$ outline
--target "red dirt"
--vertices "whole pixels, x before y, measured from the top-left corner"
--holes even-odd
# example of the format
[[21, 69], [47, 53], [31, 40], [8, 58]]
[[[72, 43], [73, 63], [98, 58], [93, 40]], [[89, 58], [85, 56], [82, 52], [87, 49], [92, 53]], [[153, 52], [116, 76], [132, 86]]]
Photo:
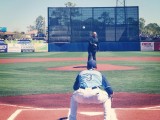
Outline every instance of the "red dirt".
[[[71, 95], [70, 93], [65, 93], [67, 94], [49, 94], [31, 95], [16, 96], [0, 97], [0, 104], [9, 104], [21, 106], [25, 106], [42, 108], [69, 108], [70, 99]], [[112, 105], [113, 108], [133, 108], [144, 107], [155, 106], [160, 105], [160, 94], [153, 94], [135, 93], [117, 92], [114, 95], [114, 97]], [[94, 105], [87, 105], [88, 106], [92, 107]], [[86, 105], [80, 105], [83, 107], [83, 106], [85, 107]], [[96, 105], [94, 106], [98, 106], [100, 105]]]
[[[116, 108], [116, 113], [118, 120], [159, 120], [160, 117], [159, 110], [153, 109], [151, 112], [151, 109], [146, 111], [147, 110], [138, 110], [117, 109], [118, 108], [138, 108], [147, 107], [160, 106], [160, 94], [152, 94], [136, 93], [132, 93], [118, 92], [114, 94], [112, 105], [113, 108]], [[18, 109], [18, 106], [28, 107], [43, 108], [69, 108], [70, 99], [71, 95], [70, 93], [65, 93], [67, 94], [50, 94], [34, 95], [12, 96], [4, 97], [0, 97], [0, 120], [5, 120], [14, 112]], [[17, 116], [15, 120], [31, 120], [36, 119], [43, 120], [47, 119], [48, 120], [52, 120], [52, 115], [54, 119], [58, 120], [57, 119], [61, 118], [66, 117], [68, 111], [67, 110], [61, 111], [52, 111], [45, 110], [34, 111], [32, 110], [28, 111], [26, 110], [21, 112], [21, 114]], [[46, 62], [51, 61], [49, 62], [58, 61], [81, 61], [85, 60], [86, 62], [86, 59], [82, 58], [17, 58], [19, 59], [16, 58], [12, 59], [0, 59], [0, 64], [16, 63], [29, 62]], [[105, 58], [99, 58], [96, 60], [107, 61], [155, 61], [160, 62], [160, 57], [107, 57]], [[101, 64], [98, 65], [98, 70], [102, 71], [105, 70], [125, 70], [140, 69], [133, 66], [120, 66], [105, 64], [107, 65]], [[95, 105], [91, 104], [87, 105], [84, 104], [80, 104], [79, 107], [78, 111], [103, 111], [102, 106], [103, 105]], [[85, 65], [75, 65], [73, 66], [67, 66], [56, 68], [48, 68], [48, 70], [75, 70], [79, 71], [87, 68], [86, 67]], [[103, 115], [96, 116], [90, 116], [90, 117], [80, 114], [78, 114], [78, 120], [85, 120], [83, 119], [92, 120], [99, 120], [103, 119]], [[7, 106], [9, 105], [17, 105], [15, 106]]]
[[[18, 117], [17, 116], [15, 120], [59, 120], [60, 116], [66, 116], [68, 112], [67, 110], [60, 110], [62, 111], [54, 110], [24, 110], [26, 111], [22, 111], [20, 115]], [[57, 114], [57, 112], [60, 112], [60, 114]]]
[[[69, 106], [71, 94], [67, 93], [65, 94], [46, 94], [34, 95], [16, 96], [4, 97], [0, 97], [0, 118], [4, 118], [0, 120], [6, 120], [9, 116], [15, 112], [16, 108], [16, 106], [5, 106], [5, 104], [8, 105], [17, 105], [17, 110], [19, 105], [19, 109], [25, 109], [18, 115], [17, 115], [15, 120], [37, 120], [35, 119], [42, 120], [60, 120], [60, 118], [64, 118], [68, 115], [68, 110], [51, 110], [54, 108], [69, 108]], [[127, 93], [122, 92], [118, 93], [115, 93], [114, 96], [112, 104], [112, 108], [116, 108], [115, 110], [118, 120], [159, 120], [160, 114], [159, 115], [159, 110], [151, 110], [153, 109], [148, 110], [136, 109], [137, 108], [151, 107], [156, 106], [160, 106], [160, 94], [153, 94], [133, 93]], [[89, 111], [96, 112], [100, 112], [104, 111], [102, 105], [88, 104], [89, 105], [84, 104], [80, 104], [79, 103], [77, 120], [86, 120], [84, 119], [91, 120], [99, 120], [103, 119], [103, 113], [102, 115], [92, 116], [87, 116], [79, 113], [82, 112]], [[45, 108], [44, 109], [40, 109], [26, 108], [23, 107]], [[121, 109], [116, 109], [119, 108]]]
[[4, 105], [0, 105], [0, 120], [7, 120], [7, 117], [8, 119], [10, 115], [13, 114], [13, 111], [14, 113], [17, 109], [17, 107], [13, 107]]
[[[98, 72], [99, 71], [103, 71], [118, 70], [130, 70], [139, 69], [139, 68], [132, 66], [121, 66], [117, 65], [105, 64], [98, 64], [97, 67]], [[80, 71], [86, 69], [86, 66], [81, 64], [82, 65], [76, 65], [68, 66], [60, 67], [48, 68], [48, 70], [63, 71]]]
[[[14, 63], [18, 63], [31, 62], [46, 62], [61, 61], [85, 61], [83, 60], [87, 61], [87, 59], [85, 58], [0, 58], [0, 64]], [[106, 61], [160, 61], [160, 57], [101, 57], [97, 58], [97, 60]]]
[[159, 120], [160, 116], [159, 112], [160, 112], [159, 110], [153, 110], [155, 111], [151, 110], [129, 110], [125, 109], [127, 110], [120, 110], [116, 111], [117, 119], [120, 120]]

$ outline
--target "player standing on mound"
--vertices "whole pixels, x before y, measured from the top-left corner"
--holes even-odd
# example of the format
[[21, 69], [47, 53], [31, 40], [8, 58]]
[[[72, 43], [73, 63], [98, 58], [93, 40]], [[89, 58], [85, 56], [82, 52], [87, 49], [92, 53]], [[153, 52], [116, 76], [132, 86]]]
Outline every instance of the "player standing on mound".
[[87, 70], [84, 70], [82, 71], [77, 75], [76, 80], [74, 84], [73, 89], [75, 90], [71, 98], [70, 105], [70, 109], [68, 117], [68, 120], [76, 120], [77, 113], [78, 103], [88, 104], [93, 103], [98, 104], [103, 103], [104, 111], [104, 120], [110, 120], [111, 114], [111, 101], [113, 93], [113, 91], [109, 83], [105, 77], [98, 71], [95, 69], [97, 68], [96, 61], [94, 60], [89, 60], [87, 63]]
[[96, 53], [99, 49], [99, 43], [98, 39], [97, 34], [98, 33], [94, 32], [93, 31], [92, 36], [89, 40], [88, 47], [88, 61], [92, 59], [96, 61]]

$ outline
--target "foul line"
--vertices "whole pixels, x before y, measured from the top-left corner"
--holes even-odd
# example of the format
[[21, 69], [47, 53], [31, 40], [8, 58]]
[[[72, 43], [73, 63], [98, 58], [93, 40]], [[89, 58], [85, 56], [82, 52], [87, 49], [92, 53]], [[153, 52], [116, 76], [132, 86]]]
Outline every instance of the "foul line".
[[21, 106], [9, 104], [0, 104], [1, 105], [6, 106], [17, 107], [29, 109], [34, 109], [34, 107], [31, 107]]
[[[43, 108], [29, 107], [15, 105], [7, 104], [0, 104], [0, 105], [9, 106], [21, 108], [22, 109], [18, 109], [6, 120], [14, 120], [22, 111], [37, 110], [69, 110], [69, 108]], [[111, 116], [112, 120], [118, 120], [116, 114], [116, 112], [114, 111], [119, 110], [160, 110], [160, 106], [153, 106], [151, 107], [137, 108], [112, 108], [111, 112]], [[103, 112], [79, 112], [80, 114], [84, 114], [90, 116], [99, 115], [103, 114]]]
[[23, 109], [19, 109], [14, 112], [7, 120], [13, 120], [23, 111], [29, 111], [29, 110], [31, 111], [36, 110], [34, 111], [43, 110], [45, 111], [46, 110], [69, 110], [69, 108], [59, 108], [55, 109], [57, 108], [54, 109], [50, 108], [52, 109], [39, 108], [31, 108], [33, 109], [29, 108], [31, 109], [24, 108]]
[[154, 107], [150, 107], [140, 108], [143, 109], [157, 109], [157, 107], [160, 111], [160, 106], [152, 106]]
[[[22, 110], [31, 109], [44, 110], [66, 110], [70, 108], [41, 108], [31, 107], [23, 106], [8, 104], [0, 104], [1, 105], [5, 106], [18, 107], [24, 109]], [[160, 106], [153, 106], [151, 107], [137, 108], [111, 108], [116, 110], [120, 109], [125, 110], [128, 110], [138, 109], [147, 110], [153, 110], [157, 109], [160, 110]]]
[[160, 106], [151, 106], [153, 107], [149, 107], [139, 108], [113, 108], [116, 110], [160, 110]]
[[7, 120], [13, 120], [17, 117], [18, 113], [19, 115], [22, 110], [23, 109], [21, 109], [19, 109], [15, 111]]
[[113, 109], [112, 112], [111, 116], [111, 120], [118, 120], [116, 114], [115, 109]]

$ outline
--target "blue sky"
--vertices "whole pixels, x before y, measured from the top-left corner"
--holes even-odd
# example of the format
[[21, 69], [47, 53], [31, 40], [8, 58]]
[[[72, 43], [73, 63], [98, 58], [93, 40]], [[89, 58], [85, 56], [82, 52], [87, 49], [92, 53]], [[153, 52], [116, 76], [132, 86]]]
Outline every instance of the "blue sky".
[[[0, 27], [7, 27], [7, 30], [10, 31], [17, 31], [22, 32], [22, 31], [26, 32], [27, 30], [27, 26], [32, 25], [34, 25], [34, 23], [37, 17], [41, 15], [41, 16], [45, 17], [45, 18], [47, 22], [47, 8], [50, 7], [65, 7], [65, 5], [64, 4], [68, 2], [76, 3], [76, 6], [79, 7], [115, 7], [116, 5], [116, 0], [0, 0]], [[160, 25], [160, 16], [159, 11], [160, 13], [160, 6], [159, 8], [160, 2], [160, 0], [126, 0], [126, 5], [129, 6], [139, 6], [139, 17], [141, 17], [145, 19], [146, 20], [146, 24], [151, 23], [158, 23], [159, 27]], [[122, 1], [124, 0], [120, 0]]]

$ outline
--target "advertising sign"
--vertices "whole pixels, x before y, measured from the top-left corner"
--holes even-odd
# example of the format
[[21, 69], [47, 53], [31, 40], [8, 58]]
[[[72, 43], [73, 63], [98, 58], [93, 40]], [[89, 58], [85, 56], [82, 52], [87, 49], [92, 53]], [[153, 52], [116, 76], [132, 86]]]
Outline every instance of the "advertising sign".
[[6, 32], [7, 30], [7, 28], [5, 27], [0, 27], [0, 32]]
[[35, 52], [48, 52], [48, 43], [34, 43]]
[[21, 52], [34, 52], [35, 50], [33, 45], [30, 40], [18, 40], [18, 44], [20, 44], [21, 48]]
[[154, 42], [141, 42], [141, 51], [154, 51]]
[[35, 50], [33, 44], [29, 43], [27, 44], [21, 44], [21, 52], [34, 52]]
[[10, 43], [8, 45], [8, 52], [21, 52], [21, 45], [20, 44]]
[[4, 40], [0, 40], [0, 44], [5, 44]]
[[0, 44], [0, 53], [8, 52], [7, 51], [7, 44]]
[[155, 42], [154, 45], [154, 50], [156, 51], [160, 51], [160, 42]]

